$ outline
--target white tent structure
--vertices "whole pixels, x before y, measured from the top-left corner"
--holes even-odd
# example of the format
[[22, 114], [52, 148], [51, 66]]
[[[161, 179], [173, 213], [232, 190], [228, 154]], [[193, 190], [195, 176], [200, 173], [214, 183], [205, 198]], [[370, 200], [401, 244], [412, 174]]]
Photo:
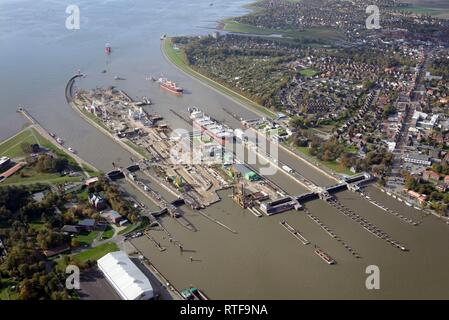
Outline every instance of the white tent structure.
[[118, 251], [116, 252], [108, 253], [97, 261], [98, 266], [108, 281], [115, 289], [122, 299], [127, 300], [147, 300], [153, 298], [153, 288], [148, 278], [144, 274], [130, 259], [125, 252]]

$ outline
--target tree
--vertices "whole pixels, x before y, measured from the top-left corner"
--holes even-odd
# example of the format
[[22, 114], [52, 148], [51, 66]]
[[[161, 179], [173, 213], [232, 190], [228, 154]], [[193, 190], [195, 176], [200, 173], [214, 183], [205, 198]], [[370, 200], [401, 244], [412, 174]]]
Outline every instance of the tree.
[[21, 148], [24, 153], [28, 154], [32, 153], [32, 146], [31, 144], [26, 142], [22, 142], [20, 145]]

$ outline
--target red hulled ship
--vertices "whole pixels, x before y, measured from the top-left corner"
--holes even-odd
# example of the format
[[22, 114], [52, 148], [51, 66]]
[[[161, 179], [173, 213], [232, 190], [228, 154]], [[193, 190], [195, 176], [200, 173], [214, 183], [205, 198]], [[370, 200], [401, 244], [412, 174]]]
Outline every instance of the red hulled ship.
[[160, 86], [161, 88], [166, 90], [174, 94], [178, 95], [182, 95], [183, 93], [183, 88], [180, 87], [176, 85], [177, 84], [164, 78], [160, 78], [159, 80]]

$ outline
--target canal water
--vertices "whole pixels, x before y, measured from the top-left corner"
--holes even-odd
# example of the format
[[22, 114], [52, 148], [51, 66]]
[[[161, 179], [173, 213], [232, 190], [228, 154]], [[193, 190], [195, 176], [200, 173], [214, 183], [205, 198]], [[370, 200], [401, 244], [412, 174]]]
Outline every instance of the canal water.
[[[368, 187], [372, 197], [408, 217], [422, 219], [422, 224], [414, 227], [372, 205], [360, 196], [349, 192], [338, 194], [338, 200], [407, 246], [410, 252], [402, 252], [374, 236], [321, 200], [308, 203], [307, 208], [363, 257], [357, 260], [337, 241], [327, 234], [303, 212], [290, 212], [271, 217], [256, 218], [251, 212], [241, 210], [229, 197], [228, 190], [221, 193], [222, 201], [200, 214], [184, 208], [188, 220], [196, 226], [197, 232], [190, 231], [169, 217], [163, 218], [164, 227], [185, 246], [182, 253], [162, 232], [154, 231], [152, 235], [168, 248], [160, 253], [151, 242], [143, 237], [133, 242], [178, 289], [192, 285], [200, 287], [212, 298], [267, 298], [284, 299], [307, 298], [449, 298], [449, 249], [449, 227], [434, 217], [424, 217], [418, 212], [388, 197], [373, 187]], [[243, 14], [247, 10], [241, 7], [248, 0], [165, 0], [137, 0], [133, 1], [115, 0], [94, 1], [80, 0], [76, 2], [80, 9], [81, 23], [79, 31], [65, 29], [66, 7], [74, 1], [0, 0], [0, 112], [0, 139], [6, 138], [18, 131], [25, 121], [15, 112], [18, 104], [25, 105], [44, 127], [62, 137], [85, 159], [104, 171], [112, 169], [112, 161], [121, 165], [129, 164], [131, 155], [79, 117], [66, 103], [64, 93], [66, 82], [79, 69], [88, 76], [75, 84], [83, 88], [112, 85], [122, 88], [135, 98], [147, 95], [155, 103], [149, 109], [162, 115], [171, 127], [186, 127], [185, 123], [171, 113], [170, 108], [184, 114], [188, 106], [198, 106], [216, 118], [237, 127], [238, 122], [222, 110], [225, 108], [245, 118], [255, 118], [253, 113], [181, 72], [167, 62], [160, 51], [160, 36], [165, 33], [169, 35], [192, 35], [212, 33], [218, 19]], [[287, 153], [280, 151], [280, 160], [319, 185], [331, 185], [335, 182]], [[144, 79], [149, 76], [164, 76], [179, 83], [187, 92], [181, 97], [176, 97], [161, 91], [155, 83]], [[293, 196], [304, 192], [304, 188], [283, 173], [279, 172], [270, 178]], [[380, 269], [380, 290], [367, 290], [365, 286], [365, 268], [376, 264]], [[300, 231], [312, 243], [304, 246], [278, 224], [284, 219]], [[316, 244], [337, 261], [337, 265], [329, 266], [313, 253]], [[106, 57], [103, 46], [108, 42], [112, 45], [112, 54]], [[127, 79], [122, 81], [113, 80], [115, 75]], [[125, 189], [135, 192], [129, 185], [123, 184]], [[164, 194], [163, 190], [148, 181], [157, 190]], [[226, 224], [235, 234], [218, 223]]]

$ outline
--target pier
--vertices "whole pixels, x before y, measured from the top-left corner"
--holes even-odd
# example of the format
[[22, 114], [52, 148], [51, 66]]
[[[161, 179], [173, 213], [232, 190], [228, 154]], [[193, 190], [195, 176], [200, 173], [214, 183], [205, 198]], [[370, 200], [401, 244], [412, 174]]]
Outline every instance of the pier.
[[382, 205], [376, 201], [371, 199], [371, 197], [365, 192], [366, 193], [361, 193], [362, 198], [363, 197], [369, 202], [380, 209], [389, 214], [399, 219], [404, 222], [414, 226], [418, 226], [421, 222], [414, 221], [413, 219], [409, 218], [406, 217], [393, 210]]
[[362, 257], [351, 247], [337, 235], [327, 226], [317, 217], [315, 216], [306, 209], [305, 210], [306, 214], [307, 212], [307, 217], [308, 217], [322, 228], [328, 235], [336, 240], [352, 255], [358, 259]]
[[364, 229], [378, 238], [383, 240], [390, 244], [394, 247], [403, 251], [408, 251], [408, 249], [397, 240], [392, 239], [392, 237], [376, 226], [371, 223], [367, 220], [351, 210], [343, 205], [339, 202], [333, 198], [333, 200], [326, 202], [335, 208], [341, 213], [352, 220], [357, 223], [364, 228]]

